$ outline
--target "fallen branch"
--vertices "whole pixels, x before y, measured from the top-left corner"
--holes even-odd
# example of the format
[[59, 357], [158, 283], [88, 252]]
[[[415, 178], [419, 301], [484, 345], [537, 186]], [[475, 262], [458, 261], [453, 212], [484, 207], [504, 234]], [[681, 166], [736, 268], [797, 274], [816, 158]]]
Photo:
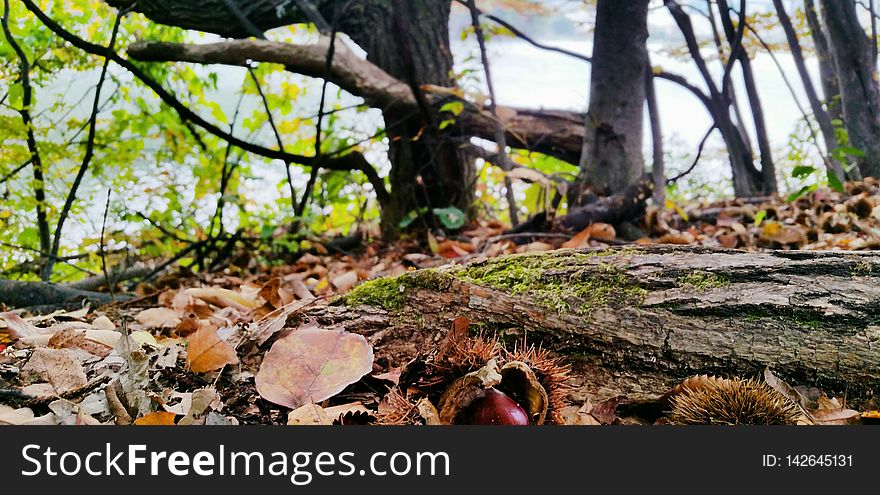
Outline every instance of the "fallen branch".
[[619, 193], [600, 199], [582, 207], [575, 208], [567, 214], [557, 218], [554, 222], [554, 229], [571, 232], [576, 232], [582, 230], [591, 224], [601, 222], [615, 224], [628, 220], [635, 219], [644, 213], [647, 199], [651, 197], [654, 185], [651, 177], [647, 176]]
[[26, 282], [11, 280], [0, 280], [0, 305], [5, 305], [14, 308], [24, 308], [36, 306], [81, 306], [87, 303], [98, 305], [109, 303], [113, 301], [109, 294], [77, 289], [44, 282]]

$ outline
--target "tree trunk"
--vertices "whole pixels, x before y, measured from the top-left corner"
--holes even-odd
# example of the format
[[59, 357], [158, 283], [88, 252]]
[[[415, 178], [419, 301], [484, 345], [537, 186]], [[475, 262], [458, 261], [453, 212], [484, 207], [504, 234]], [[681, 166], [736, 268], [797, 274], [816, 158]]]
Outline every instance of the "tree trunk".
[[[597, 8], [590, 90], [589, 110], [586, 119], [586, 134], [580, 165], [579, 190], [590, 188], [604, 195], [619, 192], [638, 180], [644, 173], [644, 162], [642, 154], [645, 95], [645, 70], [649, 67], [646, 43], [647, 37], [647, 16], [648, 0], [622, 2], [611, 0], [599, 0]], [[581, 204], [580, 197], [575, 197], [575, 204]]]
[[[831, 118], [822, 106], [817, 94], [806, 65], [800, 43], [796, 32], [781, 0], [772, 0], [778, 15], [780, 23], [785, 33], [790, 50], [801, 80], [812, 111], [821, 131], [826, 149], [825, 160], [830, 173], [834, 173], [842, 183], [845, 178], [845, 173], [840, 163], [831, 157], [831, 153], [836, 149], [838, 145]], [[821, 31], [817, 36], [822, 36]]]
[[876, 74], [870, 42], [859, 22], [854, 0], [821, 0], [825, 23], [828, 29], [828, 39], [835, 64], [837, 77], [840, 87], [844, 120], [851, 144], [863, 152], [863, 156], [856, 158], [862, 176], [880, 177], [880, 88], [875, 78]]
[[[427, 103], [420, 103], [422, 113], [414, 116], [409, 112], [392, 109], [383, 112], [389, 139], [389, 158], [392, 164], [390, 179], [392, 199], [382, 215], [382, 230], [386, 238], [395, 238], [400, 220], [408, 213], [421, 208], [439, 208], [453, 206], [467, 212], [473, 198], [471, 185], [474, 175], [471, 162], [438, 129], [432, 110]], [[363, 31], [357, 35], [349, 33], [358, 44], [367, 51], [367, 58], [391, 75], [410, 84], [414, 92], [420, 92], [419, 86], [426, 84], [448, 87], [456, 85], [451, 78], [453, 61], [449, 40], [450, 2], [407, 2], [394, 0], [389, 8], [388, 2], [375, 2], [364, 13], [369, 12], [362, 27]]]
[[[754, 124], [761, 164], [762, 190], [763, 194], [772, 194], [778, 190], [775, 166], [762, 104], [759, 95], [748, 52], [743, 46], [739, 48], [737, 58], [742, 71], [743, 79]], [[726, 0], [718, 0], [718, 7], [722, 24], [729, 43], [733, 45], [736, 39], [736, 28], [733, 23], [730, 13], [730, 9]], [[740, 12], [740, 16], [745, 16], [747, 12]]]
[[821, 23], [813, 0], [805, 0], [805, 15], [815, 47], [819, 64], [821, 85], [823, 90], [824, 101], [829, 117], [833, 120], [843, 121], [843, 114], [840, 102], [840, 91], [833, 59], [828, 43], [825, 29]]
[[606, 398], [622, 394], [633, 400], [656, 398], [684, 378], [696, 374], [752, 377], [768, 366], [793, 385], [817, 386], [829, 394], [844, 394], [851, 403], [872, 396], [880, 386], [880, 254], [789, 252], [751, 253], [657, 246], [644, 249], [623, 248], [604, 251], [565, 251], [504, 257], [459, 267], [412, 272], [396, 279], [381, 279], [362, 284], [337, 304], [308, 310], [300, 318], [367, 335], [375, 347], [377, 356], [395, 367], [437, 345], [455, 317], [467, 316], [475, 329], [513, 343], [523, 339], [567, 357], [574, 366], [576, 397]]
[[653, 179], [653, 198], [654, 204], [660, 207], [664, 207], [666, 190], [665, 157], [661, 116], [656, 89], [656, 83], [652, 68], [653, 66], [649, 60], [646, 70], [646, 97], [652, 141], [652, 156], [651, 175]]
[[732, 101], [721, 92], [713, 79], [706, 62], [700, 52], [700, 45], [697, 39], [690, 17], [675, 0], [663, 0], [684, 37], [689, 51], [703, 79], [709, 90], [712, 104], [712, 116], [727, 147], [731, 168], [734, 192], [737, 197], [750, 197], [754, 196], [763, 189], [762, 184], [763, 179], [760, 172], [754, 166], [752, 151], [743, 137], [743, 132], [733, 121], [730, 114]]

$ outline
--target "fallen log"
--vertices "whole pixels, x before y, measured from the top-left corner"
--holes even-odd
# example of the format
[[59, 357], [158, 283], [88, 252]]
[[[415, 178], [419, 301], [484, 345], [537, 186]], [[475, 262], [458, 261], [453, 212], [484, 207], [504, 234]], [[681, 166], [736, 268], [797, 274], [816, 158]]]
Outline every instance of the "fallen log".
[[474, 328], [511, 344], [524, 340], [567, 357], [573, 365], [574, 402], [589, 397], [596, 401], [622, 394], [633, 401], [654, 399], [690, 375], [756, 376], [767, 366], [793, 385], [814, 386], [852, 400], [870, 398], [880, 387], [880, 253], [858, 253], [783, 251], [760, 253], [662, 246], [635, 249], [569, 250], [495, 258], [466, 265], [414, 271], [397, 278], [368, 281], [333, 303], [304, 310], [299, 317], [329, 327], [363, 334], [374, 344], [378, 361], [396, 367], [439, 343], [455, 317], [467, 316]]
[[110, 294], [90, 291], [43, 282], [27, 282], [11, 280], [0, 280], [0, 304], [12, 308], [33, 308], [34, 312], [51, 311], [57, 309], [74, 309], [88, 303], [94, 306], [113, 302], [114, 298]]

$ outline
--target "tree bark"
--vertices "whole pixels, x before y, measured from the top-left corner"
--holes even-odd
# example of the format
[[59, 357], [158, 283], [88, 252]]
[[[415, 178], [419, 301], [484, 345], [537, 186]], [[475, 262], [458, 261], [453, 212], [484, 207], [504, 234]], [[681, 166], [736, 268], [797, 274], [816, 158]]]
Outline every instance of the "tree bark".
[[859, 22], [854, 0], [822, 0], [821, 4], [825, 23], [828, 33], [828, 39], [835, 64], [837, 79], [840, 86], [844, 120], [851, 144], [864, 154], [856, 159], [862, 176], [880, 177], [880, 88], [875, 78], [876, 74], [870, 42]]
[[633, 400], [657, 398], [682, 379], [695, 374], [754, 376], [768, 366], [793, 385], [817, 386], [829, 394], [844, 394], [852, 402], [870, 397], [880, 386], [880, 254], [793, 251], [756, 253], [656, 246], [643, 249], [624, 248], [605, 251], [564, 251], [497, 258], [469, 265], [413, 272], [397, 279], [365, 283], [340, 304], [308, 309], [300, 318], [318, 321], [321, 325], [365, 334], [375, 346], [377, 357], [397, 366], [437, 345], [455, 317], [466, 316], [478, 330], [514, 343], [523, 338], [565, 357], [574, 365], [575, 397], [606, 398], [622, 394]]
[[843, 114], [840, 102], [840, 91], [833, 59], [828, 43], [825, 30], [820, 21], [815, 4], [813, 0], [805, 0], [805, 15], [815, 47], [819, 64], [820, 80], [823, 91], [824, 102], [830, 119], [843, 121]]
[[[822, 106], [817, 94], [806, 65], [798, 36], [787, 13], [784, 5], [781, 0], [772, 0], [781, 25], [785, 33], [788, 44], [812, 111], [821, 131], [826, 149], [825, 159], [830, 173], [834, 173], [842, 183], [845, 178], [845, 173], [840, 163], [829, 155], [838, 145], [831, 118]], [[822, 36], [821, 31], [818, 36]]]
[[647, 25], [648, 0], [622, 2], [611, 0], [600, 0], [597, 5], [589, 106], [585, 124], [586, 132], [580, 166], [579, 187], [575, 188], [575, 205], [583, 204], [579, 192], [589, 189], [604, 195], [621, 191], [644, 175], [644, 160], [642, 155], [644, 110], [646, 94], [645, 73], [649, 65], [646, 41], [648, 36]]
[[665, 201], [666, 187], [665, 164], [665, 157], [661, 116], [656, 90], [656, 82], [652, 70], [653, 65], [649, 61], [649, 65], [646, 69], [646, 98], [652, 141], [652, 156], [651, 175], [653, 179], [653, 198], [654, 204], [663, 207]]
[[734, 122], [730, 114], [731, 100], [723, 94], [714, 81], [705, 60], [700, 52], [700, 45], [697, 39], [690, 17], [675, 0], [663, 0], [684, 37], [689, 51], [703, 79], [709, 90], [713, 108], [712, 116], [727, 147], [731, 168], [734, 192], [737, 197], [751, 197], [756, 195], [763, 189], [762, 185], [763, 177], [754, 165], [752, 150], [748, 145], [743, 136], [743, 132]]
[[[775, 193], [778, 189], [775, 166], [762, 104], [754, 76], [748, 51], [743, 46], [737, 50], [737, 60], [741, 68], [743, 79], [754, 124], [761, 164], [762, 186], [762, 192], [769, 195]], [[732, 46], [736, 41], [736, 29], [731, 18], [729, 5], [726, 0], [718, 0], [718, 7], [722, 25], [725, 31], [728, 41]], [[743, 11], [738, 14], [744, 17], [747, 12]], [[745, 8], [745, 2], [742, 2], [742, 7]]]
[[113, 299], [110, 294], [81, 289], [73, 287], [67, 287], [44, 282], [26, 282], [11, 280], [0, 280], [0, 305], [12, 308], [26, 308], [36, 306], [54, 306], [61, 307], [76, 306], [80, 307], [87, 302], [96, 305], [111, 303]]

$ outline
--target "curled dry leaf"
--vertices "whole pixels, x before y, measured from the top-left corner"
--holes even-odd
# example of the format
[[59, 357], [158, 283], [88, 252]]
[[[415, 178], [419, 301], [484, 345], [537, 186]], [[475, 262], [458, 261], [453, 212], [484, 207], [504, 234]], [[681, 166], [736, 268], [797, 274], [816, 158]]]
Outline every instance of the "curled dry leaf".
[[209, 327], [202, 327], [187, 339], [188, 343], [186, 363], [188, 368], [194, 372], [199, 373], [208, 372], [220, 369], [225, 365], [238, 363], [238, 358], [233, 346], [219, 337], [216, 330]]
[[241, 311], [253, 310], [262, 305], [262, 302], [256, 298], [249, 298], [236, 291], [220, 288], [191, 288], [183, 291], [184, 294], [201, 299], [209, 303], [222, 307], [233, 307]]
[[265, 357], [255, 378], [257, 390], [262, 397], [274, 403], [295, 409], [307, 403], [317, 403], [334, 396], [346, 387], [372, 371], [373, 350], [364, 337], [353, 333], [324, 330], [313, 326], [305, 326], [276, 341]]

